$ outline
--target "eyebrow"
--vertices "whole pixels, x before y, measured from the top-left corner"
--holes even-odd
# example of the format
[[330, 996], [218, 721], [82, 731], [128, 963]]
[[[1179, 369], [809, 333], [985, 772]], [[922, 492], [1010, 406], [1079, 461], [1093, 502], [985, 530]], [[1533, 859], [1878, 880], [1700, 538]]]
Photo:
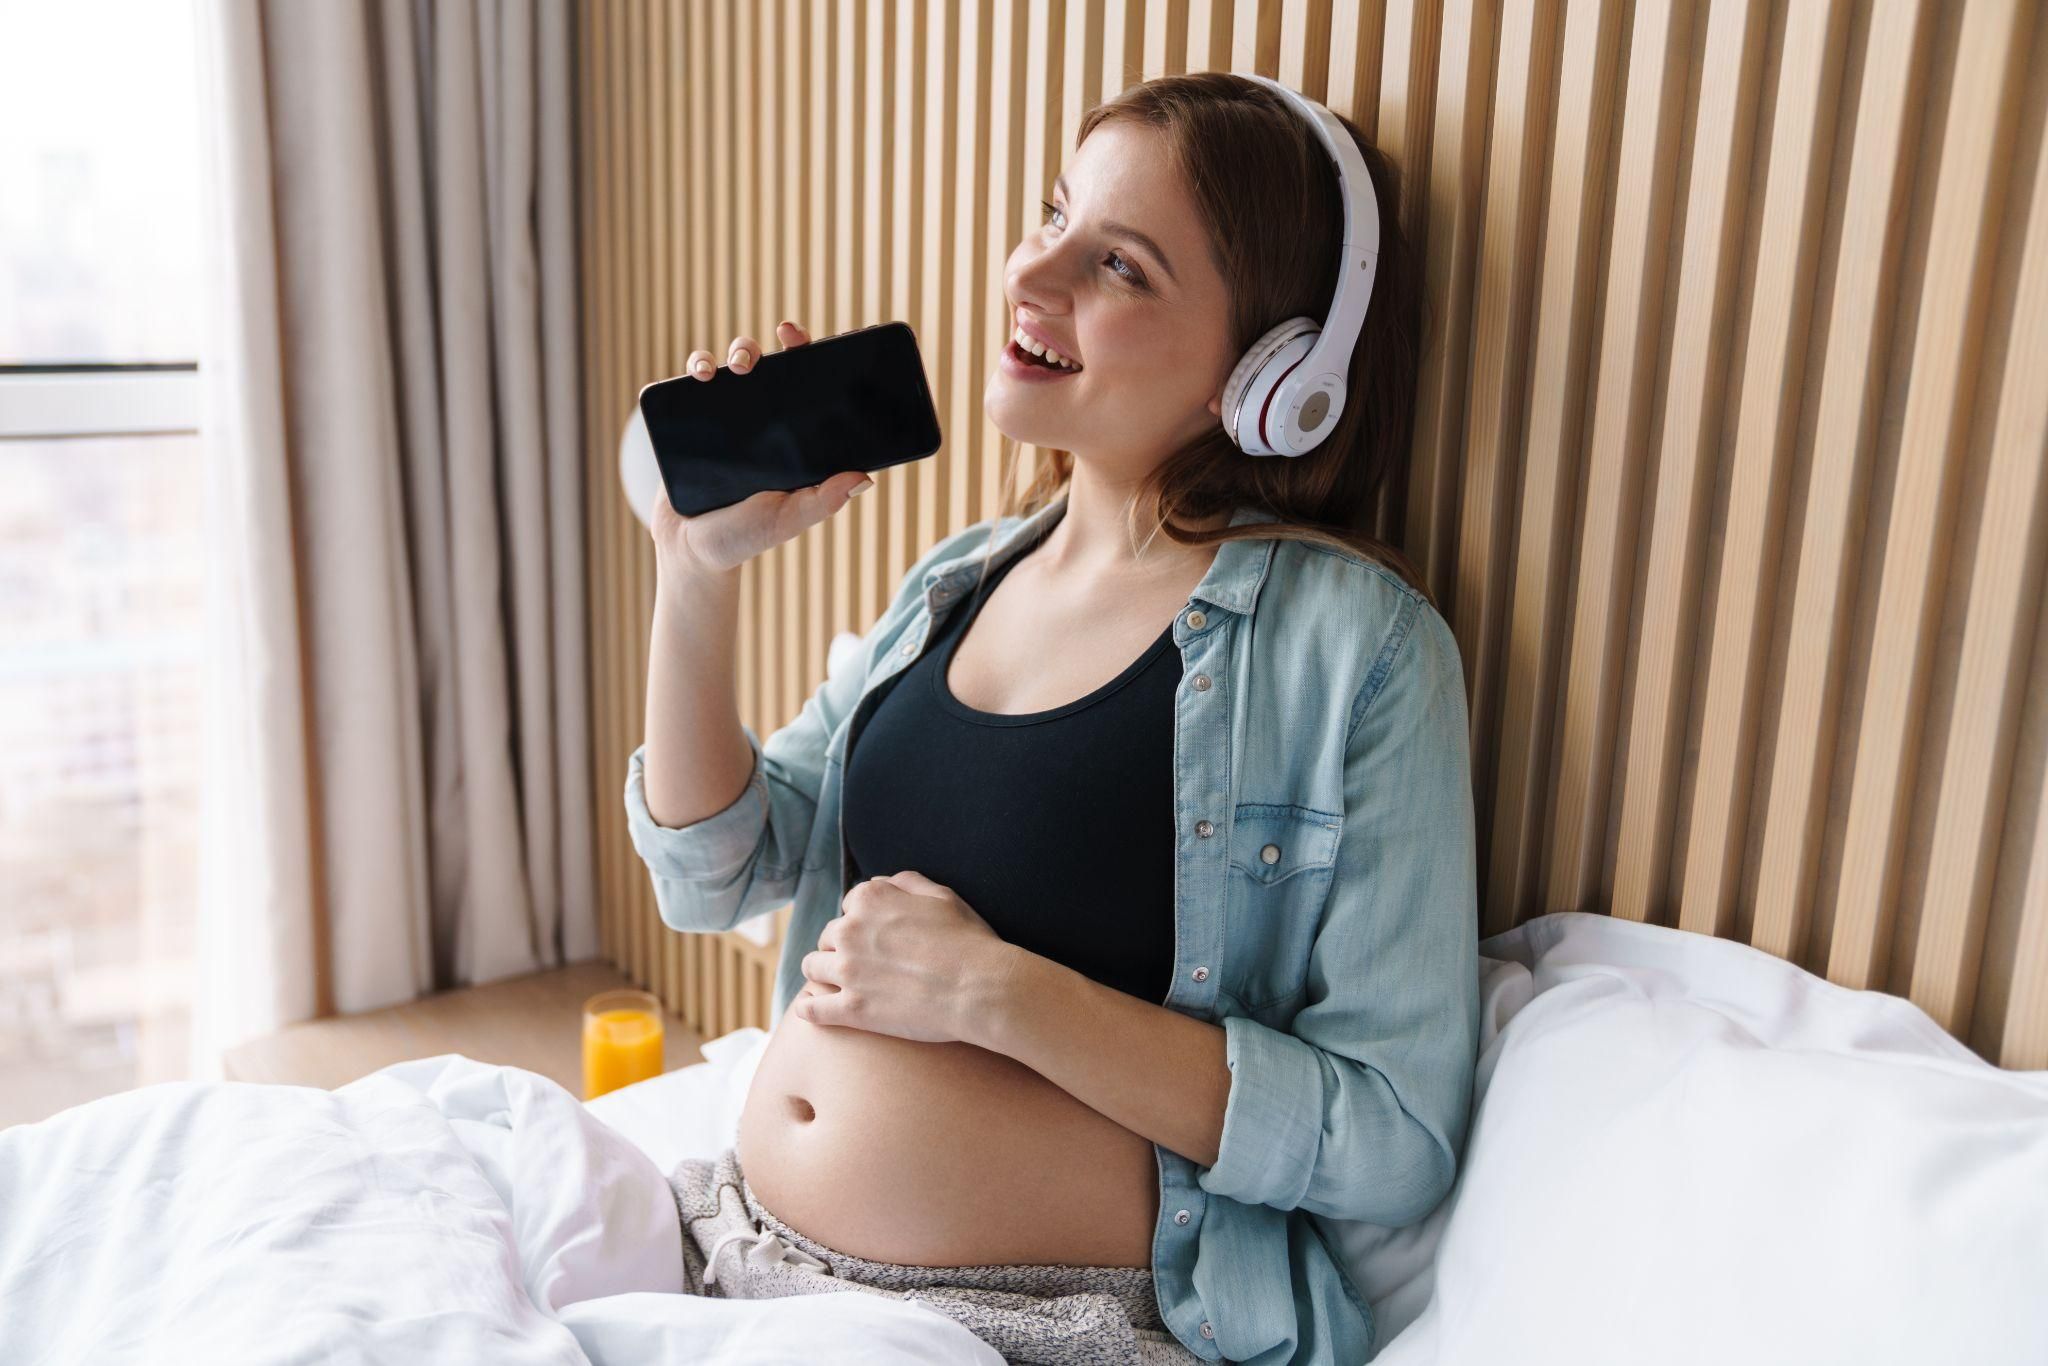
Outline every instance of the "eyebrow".
[[[1152, 238], [1132, 226], [1118, 222], [1104, 220], [1102, 226], [1106, 232], [1131, 238], [1153, 255], [1173, 282], [1178, 286], [1178, 279], [1165, 253]], [[1063, 174], [1056, 177], [1055, 190], [1070, 199], [1071, 195]]]

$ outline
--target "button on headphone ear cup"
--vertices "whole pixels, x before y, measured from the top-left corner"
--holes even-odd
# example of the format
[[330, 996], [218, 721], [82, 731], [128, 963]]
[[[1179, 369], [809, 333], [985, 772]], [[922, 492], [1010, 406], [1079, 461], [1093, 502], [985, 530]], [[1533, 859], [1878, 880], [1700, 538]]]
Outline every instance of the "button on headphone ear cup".
[[1257, 438], [1259, 412], [1270, 389], [1280, 381], [1290, 367], [1312, 348], [1321, 331], [1314, 319], [1298, 316], [1273, 327], [1256, 341], [1234, 369], [1226, 385], [1222, 402], [1224, 426], [1234, 443], [1251, 453], [1269, 453]]

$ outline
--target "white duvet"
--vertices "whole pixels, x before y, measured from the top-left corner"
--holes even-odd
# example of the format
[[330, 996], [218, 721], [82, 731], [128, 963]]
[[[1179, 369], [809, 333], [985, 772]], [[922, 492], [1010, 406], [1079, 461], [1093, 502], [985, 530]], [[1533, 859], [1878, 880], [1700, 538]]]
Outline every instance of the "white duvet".
[[581, 1363], [945, 1362], [1002, 1366], [1001, 1357], [952, 1320], [912, 1304], [849, 1292], [781, 1301], [733, 1301], [681, 1295], [681, 1231], [669, 1187], [655, 1161], [548, 1078], [447, 1054], [387, 1068], [337, 1090], [241, 1083], [164, 1083], [111, 1096], [0, 1134], [0, 1363], [501, 1363], [505, 1366]]
[[[1429, 1218], [1401, 1230], [1334, 1221], [1326, 1232], [1379, 1318], [1378, 1366], [1634, 1366], [1638, 1363], [2038, 1366], [2048, 1347], [2048, 1071], [2001, 1071], [1976, 1057], [1905, 999], [1841, 988], [1745, 945], [1586, 913], [1555, 913], [1482, 942], [1483, 1017], [1473, 1127], [1453, 1191]], [[451, 1055], [396, 1065], [340, 1089], [175, 1082], [112, 1096], [0, 1134], [0, 1364], [141, 1362], [848, 1363], [1003, 1363], [967, 1330], [929, 1309], [855, 1292], [751, 1302], [682, 1295], [678, 1220], [663, 1172], [728, 1144], [768, 1034], [748, 1027], [705, 1043], [706, 1061], [583, 1103], [543, 1076]]]

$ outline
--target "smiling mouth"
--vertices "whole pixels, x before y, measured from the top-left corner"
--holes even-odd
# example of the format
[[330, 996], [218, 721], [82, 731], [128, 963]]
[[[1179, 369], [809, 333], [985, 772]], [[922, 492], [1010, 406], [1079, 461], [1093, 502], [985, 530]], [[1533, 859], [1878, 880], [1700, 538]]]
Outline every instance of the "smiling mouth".
[[1013, 338], [1006, 345], [1005, 349], [1007, 354], [1018, 363], [1044, 372], [1049, 375], [1072, 376], [1082, 372], [1081, 368], [1070, 368], [1052, 363], [1040, 356], [1022, 348]]

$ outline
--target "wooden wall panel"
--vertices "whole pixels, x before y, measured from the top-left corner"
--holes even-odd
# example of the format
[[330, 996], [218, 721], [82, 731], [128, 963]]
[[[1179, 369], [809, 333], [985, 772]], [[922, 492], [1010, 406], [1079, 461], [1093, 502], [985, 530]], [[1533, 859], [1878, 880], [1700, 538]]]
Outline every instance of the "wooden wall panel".
[[948, 446], [743, 572], [737, 683], [744, 719], [764, 737], [792, 718], [824, 675], [829, 641], [872, 623], [911, 562], [939, 537], [998, 509], [1001, 441], [978, 400], [1007, 328], [1001, 273], [1094, 104], [1142, 78], [1219, 68], [1276, 76], [1344, 112], [1402, 165], [1430, 317], [1412, 462], [1375, 512], [1425, 570], [1461, 642], [1471, 701], [1484, 934], [1552, 910], [1599, 911], [1746, 941], [1845, 985], [1906, 995], [1988, 1059], [2048, 1067], [2048, 627], [2041, 591], [2048, 550], [2048, 27], [2030, 0], [777, 0], [624, 0], [583, 6], [578, 24], [593, 687], [605, 951], [708, 1034], [766, 1020], [775, 944], [666, 932], [622, 821], [623, 767], [640, 734], [654, 585], [651, 547], [616, 491], [617, 440], [639, 386], [744, 333], [771, 347], [785, 317], [822, 337], [897, 318], [918, 329]]

